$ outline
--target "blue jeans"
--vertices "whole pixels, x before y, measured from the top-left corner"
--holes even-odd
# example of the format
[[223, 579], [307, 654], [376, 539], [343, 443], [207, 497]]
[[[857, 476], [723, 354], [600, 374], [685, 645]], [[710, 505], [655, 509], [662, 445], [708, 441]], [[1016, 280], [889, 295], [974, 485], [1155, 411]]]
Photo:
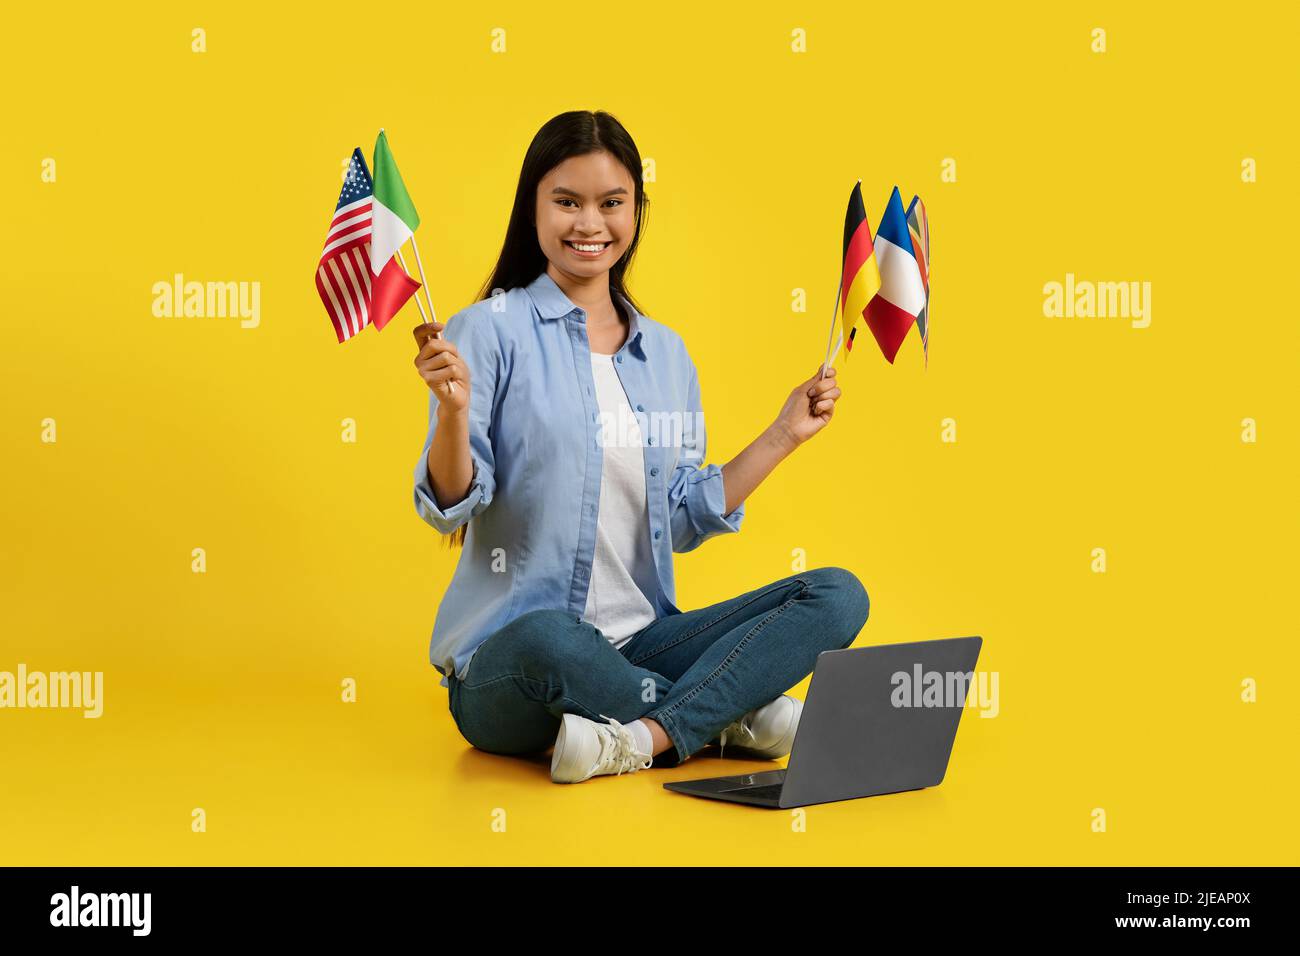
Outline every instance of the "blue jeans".
[[537, 753], [552, 745], [564, 714], [573, 713], [601, 722], [602, 715], [626, 723], [641, 718], [657, 720], [673, 744], [667, 756], [679, 763], [708, 744], [734, 719], [775, 699], [810, 674], [821, 651], [849, 647], [867, 620], [870, 599], [856, 575], [839, 567], [823, 567], [795, 574], [718, 604], [660, 618], [636, 633], [618, 649], [594, 626], [565, 611], [549, 609], [527, 612], [490, 635], [474, 653], [464, 681], [448, 677], [450, 711], [463, 737], [477, 749], [500, 754]]

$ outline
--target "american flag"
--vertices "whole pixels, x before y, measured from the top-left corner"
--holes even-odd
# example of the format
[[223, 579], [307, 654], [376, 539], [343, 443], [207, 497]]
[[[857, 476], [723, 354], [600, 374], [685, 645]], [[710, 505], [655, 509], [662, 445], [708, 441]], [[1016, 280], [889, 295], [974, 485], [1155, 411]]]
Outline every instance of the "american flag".
[[371, 299], [370, 245], [372, 228], [372, 179], [361, 151], [358, 147], [353, 153], [320, 259], [315, 281], [319, 295], [330, 317], [340, 344], [357, 334], [370, 323], [369, 306]]

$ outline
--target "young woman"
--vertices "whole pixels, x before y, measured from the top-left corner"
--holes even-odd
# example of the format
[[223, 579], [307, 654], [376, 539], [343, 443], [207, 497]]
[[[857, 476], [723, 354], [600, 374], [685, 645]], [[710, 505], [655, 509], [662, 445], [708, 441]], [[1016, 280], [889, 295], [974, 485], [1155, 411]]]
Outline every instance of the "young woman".
[[450, 710], [461, 733], [474, 747], [498, 754], [533, 754], [554, 745], [550, 776], [557, 783], [648, 768], [656, 757], [677, 764], [710, 743], [740, 743], [745, 756], [775, 758], [789, 754], [802, 703], [782, 693], [809, 674], [820, 651], [849, 646], [868, 618], [869, 596], [852, 572], [833, 566], [801, 572], [714, 605], [683, 613], [676, 605], [672, 553], [692, 550], [714, 535], [740, 531], [746, 498], [781, 461], [830, 422], [839, 392], [832, 368], [795, 386], [776, 417], [727, 465], [706, 464], [700, 380], [681, 336], [640, 311], [624, 284], [642, 232], [646, 206], [640, 153], [622, 124], [605, 112], [572, 111], [557, 116], [540, 128], [526, 154], [500, 260], [476, 302], [448, 319], [443, 338], [426, 341], [414, 364], [431, 391], [428, 435], [415, 474], [414, 501], [420, 517], [464, 549], [436, 617], [429, 656], [448, 687]]

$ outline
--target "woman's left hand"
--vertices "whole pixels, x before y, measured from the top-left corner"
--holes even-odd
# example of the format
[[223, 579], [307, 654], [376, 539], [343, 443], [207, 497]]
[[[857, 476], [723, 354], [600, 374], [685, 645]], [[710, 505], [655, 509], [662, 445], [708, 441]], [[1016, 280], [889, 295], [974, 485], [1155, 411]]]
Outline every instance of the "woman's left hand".
[[822, 365], [819, 365], [816, 373], [793, 390], [779, 413], [775, 424], [793, 440], [800, 444], [818, 432], [830, 422], [836, 401], [842, 392], [836, 385], [834, 366], [828, 369], [825, 378], [821, 377]]

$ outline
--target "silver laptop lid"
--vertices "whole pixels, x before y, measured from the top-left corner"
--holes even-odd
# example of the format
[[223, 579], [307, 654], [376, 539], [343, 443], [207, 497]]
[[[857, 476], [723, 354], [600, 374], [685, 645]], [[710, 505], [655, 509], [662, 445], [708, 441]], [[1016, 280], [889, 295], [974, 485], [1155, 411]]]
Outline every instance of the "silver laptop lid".
[[823, 651], [818, 657], [788, 764], [779, 806], [792, 807], [936, 786], [943, 780], [970, 685], [975, 681], [975, 668], [983, 639], [967, 637]]

